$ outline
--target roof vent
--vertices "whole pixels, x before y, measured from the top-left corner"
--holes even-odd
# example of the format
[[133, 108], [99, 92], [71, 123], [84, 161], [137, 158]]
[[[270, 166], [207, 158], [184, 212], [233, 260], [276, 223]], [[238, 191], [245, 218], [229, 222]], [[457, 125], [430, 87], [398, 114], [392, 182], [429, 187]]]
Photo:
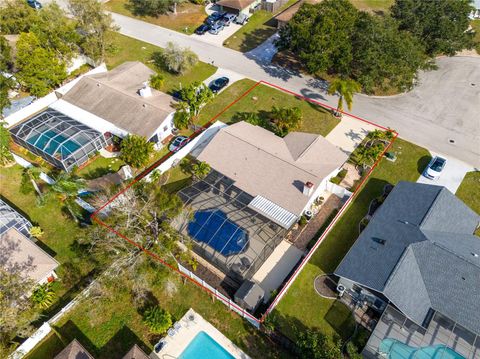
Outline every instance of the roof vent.
[[152, 96], [152, 92], [150, 87], [147, 81], [143, 83], [143, 89], [142, 87], [139, 91], [140, 96], [145, 98], [148, 97]]
[[385, 245], [386, 244], [386, 240], [381, 238], [376, 237], [372, 237], [372, 239], [373, 241], [382, 245]]
[[476, 258], [477, 258], [480, 256], [476, 253], [472, 252], [471, 255]]

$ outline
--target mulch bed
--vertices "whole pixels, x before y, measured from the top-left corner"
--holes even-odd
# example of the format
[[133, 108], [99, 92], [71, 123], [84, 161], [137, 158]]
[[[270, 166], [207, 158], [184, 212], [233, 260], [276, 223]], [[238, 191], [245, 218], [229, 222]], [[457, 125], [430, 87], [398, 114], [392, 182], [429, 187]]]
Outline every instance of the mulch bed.
[[321, 296], [325, 298], [332, 299], [336, 299], [337, 297], [336, 288], [336, 284], [334, 280], [330, 277], [331, 276], [326, 274], [324, 275], [320, 275], [315, 278], [314, 283], [314, 287], [317, 293]]

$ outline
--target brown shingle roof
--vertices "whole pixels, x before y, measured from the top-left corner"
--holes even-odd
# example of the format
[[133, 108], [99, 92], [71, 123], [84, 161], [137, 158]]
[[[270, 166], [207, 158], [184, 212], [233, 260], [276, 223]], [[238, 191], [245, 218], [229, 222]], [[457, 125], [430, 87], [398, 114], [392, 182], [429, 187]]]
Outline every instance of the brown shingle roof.
[[12, 227], [5, 232], [0, 237], [0, 251], [4, 252], [8, 251], [9, 257], [1, 261], [2, 266], [8, 271], [11, 268], [16, 268], [24, 264], [29, 263], [28, 270], [25, 270], [22, 274], [37, 283], [43, 279], [58, 267], [59, 263], [37, 245], [30, 239], [26, 237], [16, 229]]
[[69, 345], [62, 350], [59, 354], [54, 357], [54, 359], [94, 359], [94, 358], [75, 338]]
[[137, 345], [135, 344], [130, 350], [122, 359], [149, 359], [148, 355]]
[[240, 11], [251, 5], [255, 0], [221, 0], [215, 3], [218, 5], [238, 10]]
[[207, 162], [216, 170], [234, 180], [237, 187], [253, 196], [260, 195], [294, 214], [299, 216], [310, 198], [302, 193], [304, 183], [308, 181], [314, 183], [314, 191], [323, 179], [344, 163], [348, 156], [321, 136], [307, 133], [293, 132], [282, 138], [265, 129], [244, 122], [240, 122], [221, 129], [199, 155], [198, 160]]
[[155, 72], [140, 62], [126, 62], [109, 72], [85, 76], [70, 90], [61, 99], [106, 120], [118, 127], [131, 133], [146, 137], [148, 139], [152, 136], [169, 114], [175, 111], [171, 104], [173, 100], [171, 96], [156, 90], [152, 89], [152, 97], [142, 97], [137, 93]]

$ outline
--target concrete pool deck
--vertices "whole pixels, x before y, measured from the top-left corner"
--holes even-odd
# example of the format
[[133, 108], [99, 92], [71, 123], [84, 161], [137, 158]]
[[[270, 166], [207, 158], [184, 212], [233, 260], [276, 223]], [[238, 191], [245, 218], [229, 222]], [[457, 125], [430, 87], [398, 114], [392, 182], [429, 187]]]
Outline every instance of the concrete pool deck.
[[198, 334], [202, 331], [206, 333], [235, 358], [238, 359], [249, 359], [251, 358], [234, 344], [230, 340], [211, 324], [191, 308], [190, 308], [182, 318], [176, 323], [180, 324], [180, 328], [172, 336], [168, 335], [162, 339], [164, 346], [158, 353], [153, 352], [149, 357], [164, 359], [178, 358], [184, 350], [185, 350], [195, 337]]

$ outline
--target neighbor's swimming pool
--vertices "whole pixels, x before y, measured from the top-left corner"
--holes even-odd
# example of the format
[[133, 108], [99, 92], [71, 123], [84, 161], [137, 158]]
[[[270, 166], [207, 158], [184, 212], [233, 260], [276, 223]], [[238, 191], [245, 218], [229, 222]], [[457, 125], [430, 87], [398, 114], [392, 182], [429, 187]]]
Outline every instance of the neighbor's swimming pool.
[[[57, 134], [54, 130], [49, 130], [40, 134], [34, 135], [27, 139], [27, 142], [31, 144], [45, 152], [53, 156], [56, 153], [63, 153], [65, 158], [66, 157], [80, 148], [80, 145], [68, 139], [62, 135]], [[63, 142], [61, 146], [58, 145]], [[61, 151], [63, 149], [66, 151]]]
[[248, 242], [248, 236], [246, 231], [228, 219], [227, 215], [223, 211], [216, 209], [204, 210], [195, 212], [193, 220], [189, 223], [187, 228], [189, 236], [198, 241], [206, 243], [221, 254], [227, 256], [240, 253], [244, 251]]
[[217, 359], [233, 359], [234, 357], [229, 353], [218, 343], [205, 332], [201, 331], [194, 338], [180, 355], [178, 358], [181, 359], [196, 359], [200, 358]]
[[379, 351], [386, 354], [388, 359], [466, 359], [466, 358], [452, 349], [444, 345], [436, 345], [418, 348], [414, 348], [395, 339], [387, 338], [382, 341], [379, 347]]

